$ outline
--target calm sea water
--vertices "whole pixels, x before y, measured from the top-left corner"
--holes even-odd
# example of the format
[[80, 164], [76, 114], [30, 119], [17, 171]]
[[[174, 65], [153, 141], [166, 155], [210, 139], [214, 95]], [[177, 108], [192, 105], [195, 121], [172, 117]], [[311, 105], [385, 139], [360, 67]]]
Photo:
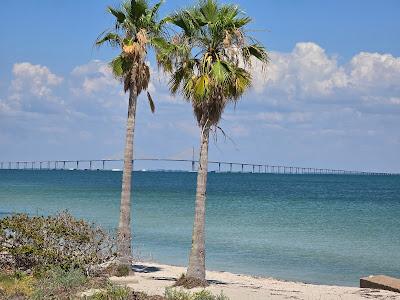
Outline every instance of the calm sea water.
[[[272, 276], [278, 278], [316, 283], [358, 286], [359, 277], [373, 274], [385, 274], [400, 277], [400, 177], [317, 175], [286, 175], [219, 173], [209, 175], [208, 191], [206, 240], [208, 269]], [[67, 209], [75, 215], [98, 223], [110, 229], [116, 228], [118, 219], [121, 173], [108, 171], [34, 171], [0, 170], [0, 216], [14, 212], [25, 212], [31, 214], [47, 214]], [[191, 241], [196, 174], [181, 172], [134, 172], [133, 219], [134, 247], [142, 258], [151, 258], [162, 263], [186, 265]]]

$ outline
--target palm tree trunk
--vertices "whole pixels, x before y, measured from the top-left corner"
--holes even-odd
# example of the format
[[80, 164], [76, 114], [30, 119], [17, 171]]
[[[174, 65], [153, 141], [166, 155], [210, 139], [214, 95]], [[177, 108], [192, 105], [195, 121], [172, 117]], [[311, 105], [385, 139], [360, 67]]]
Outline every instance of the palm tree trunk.
[[133, 152], [134, 148], [133, 146], [135, 122], [137, 97], [136, 89], [134, 86], [130, 88], [129, 98], [128, 113], [126, 129], [126, 137], [124, 155], [124, 165], [122, 183], [121, 201], [120, 208], [120, 216], [117, 243], [117, 254], [120, 263], [126, 265], [130, 265], [132, 259], [131, 244], [131, 189], [133, 165]]
[[196, 194], [195, 213], [192, 237], [192, 245], [189, 260], [189, 264], [186, 276], [190, 278], [194, 278], [205, 281], [205, 211], [206, 189], [208, 166], [208, 154], [209, 134], [210, 128], [208, 124], [202, 126], [200, 150], [199, 167], [197, 177], [197, 187]]

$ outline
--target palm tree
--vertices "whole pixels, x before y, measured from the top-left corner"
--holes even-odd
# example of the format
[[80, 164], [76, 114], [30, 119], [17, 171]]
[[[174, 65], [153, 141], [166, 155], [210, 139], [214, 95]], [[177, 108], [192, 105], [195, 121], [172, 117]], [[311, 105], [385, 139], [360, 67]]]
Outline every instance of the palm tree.
[[[124, 2], [120, 8], [108, 7], [107, 11], [115, 17], [115, 27], [102, 33], [96, 41], [96, 45], [100, 46], [106, 43], [113, 47], [117, 48], [121, 51], [110, 63], [111, 68], [114, 75], [123, 82], [125, 92], [129, 92], [128, 116], [126, 126], [126, 135], [124, 155], [124, 166], [123, 173], [119, 223], [117, 243], [117, 254], [120, 264], [129, 265], [132, 259], [131, 244], [131, 192], [133, 161], [133, 146], [137, 99], [139, 94], [144, 90], [147, 90], [150, 78], [150, 71], [149, 67], [146, 63], [147, 51], [152, 44], [152, 40], [160, 36], [162, 32], [162, 22], [157, 22], [157, 14], [162, 1], [151, 7], [149, 5], [146, 0], [134, 0]], [[147, 92], [148, 98], [152, 112], [154, 112], [154, 104], [151, 95]]]
[[178, 33], [168, 42], [158, 39], [156, 43], [159, 47], [158, 60], [162, 67], [171, 74], [170, 89], [173, 94], [181, 92], [186, 100], [191, 103], [201, 133], [199, 165], [198, 171], [194, 222], [192, 236], [192, 244], [186, 278], [194, 278], [201, 282], [205, 283], [205, 210], [208, 157], [208, 148], [210, 131], [215, 131], [225, 108], [231, 102], [236, 103], [247, 89], [251, 86], [252, 79], [249, 69], [254, 61], [258, 60], [264, 68], [268, 62], [268, 56], [264, 47], [253, 38], [246, 34], [245, 26], [252, 21], [234, 5], [219, 4], [216, 0], [200, 0], [194, 7], [176, 12], [168, 18], [169, 22], [178, 27]]

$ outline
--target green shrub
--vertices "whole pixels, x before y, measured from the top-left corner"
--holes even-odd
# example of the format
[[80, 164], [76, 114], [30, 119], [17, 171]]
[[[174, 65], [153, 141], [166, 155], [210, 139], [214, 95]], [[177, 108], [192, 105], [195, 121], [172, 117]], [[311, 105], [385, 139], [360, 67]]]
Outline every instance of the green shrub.
[[130, 267], [126, 265], [118, 265], [116, 271], [116, 276], [121, 277], [128, 276], [130, 272]]
[[190, 292], [182, 290], [182, 289], [166, 288], [165, 293], [164, 295], [167, 300], [192, 300], [192, 295]]
[[130, 266], [122, 264], [121, 264], [117, 261], [118, 262], [113, 262], [109, 264], [108, 264], [99, 270], [98, 275], [102, 276], [106, 276], [108, 277], [112, 276], [121, 277], [127, 276], [131, 273], [131, 269]]
[[74, 295], [88, 283], [88, 279], [83, 272], [79, 269], [75, 269], [65, 270], [59, 267], [53, 267], [45, 272], [42, 277], [37, 280], [34, 286], [34, 290], [31, 298], [35, 300], [48, 299], [69, 299]]
[[200, 290], [202, 291], [192, 293], [188, 291], [182, 290], [184, 289], [167, 288], [164, 295], [166, 299], [167, 300], [228, 300], [230, 299], [221, 292], [219, 295], [213, 295], [210, 291], [204, 290]]
[[107, 233], [97, 226], [75, 218], [68, 213], [64, 212], [53, 216], [44, 217], [38, 216], [31, 217], [25, 214], [18, 214], [7, 217], [0, 220], [0, 269], [32, 270], [39, 267], [43, 269], [46, 269], [53, 265], [60, 266], [63, 270], [68, 270], [72, 268], [82, 268], [88, 273], [92, 271], [92, 267], [112, 259], [115, 255], [114, 240]]
[[97, 292], [93, 296], [86, 298], [89, 300], [126, 300], [130, 299], [131, 291], [129, 288], [116, 285], [109, 283], [106, 288], [105, 290]]

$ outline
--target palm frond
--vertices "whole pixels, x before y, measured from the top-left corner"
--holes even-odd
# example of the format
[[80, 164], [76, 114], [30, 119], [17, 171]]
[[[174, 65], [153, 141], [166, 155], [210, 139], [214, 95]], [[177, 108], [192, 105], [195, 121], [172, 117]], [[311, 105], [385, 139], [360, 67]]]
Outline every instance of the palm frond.
[[98, 47], [99, 46], [107, 42], [113, 47], [116, 47], [121, 45], [121, 40], [120, 36], [116, 33], [108, 32], [109, 33], [104, 33], [99, 36], [95, 43]]
[[254, 44], [242, 48], [242, 52], [244, 57], [248, 58], [253, 57], [264, 63], [268, 63], [269, 59], [268, 54], [264, 46], [263, 46], [259, 44]]
[[229, 71], [221, 61], [218, 61], [214, 64], [213, 64], [211, 72], [212, 72], [213, 78], [215, 78], [216, 82], [220, 84], [224, 82], [229, 75], [228, 76], [228, 71]]
[[150, 14], [153, 20], [154, 17], [155, 18], [161, 6], [164, 2], [164, 0], [160, 0], [158, 3], [153, 6], [154, 7], [150, 9]]
[[151, 94], [147, 91], [147, 96], [150, 108], [152, 113], [156, 112], [155, 111], [155, 105], [152, 98]]
[[198, 77], [194, 86], [194, 92], [195, 100], [197, 101], [201, 101], [205, 99], [210, 88], [210, 79], [208, 75], [203, 75]]
[[131, 20], [136, 21], [140, 20], [140, 18], [146, 14], [146, 10], [148, 9], [148, 5], [146, 0], [131, 0], [130, 2], [129, 9], [127, 9], [127, 11], [131, 19]]
[[119, 56], [112, 60], [110, 64], [112, 72], [113, 73], [115, 77], [122, 77], [124, 74], [125, 73], [123, 67], [123, 58], [120, 56]]
[[107, 9], [109, 13], [110, 13], [116, 17], [116, 21], [120, 24], [124, 23], [126, 17], [124, 13], [120, 10], [109, 6]]

